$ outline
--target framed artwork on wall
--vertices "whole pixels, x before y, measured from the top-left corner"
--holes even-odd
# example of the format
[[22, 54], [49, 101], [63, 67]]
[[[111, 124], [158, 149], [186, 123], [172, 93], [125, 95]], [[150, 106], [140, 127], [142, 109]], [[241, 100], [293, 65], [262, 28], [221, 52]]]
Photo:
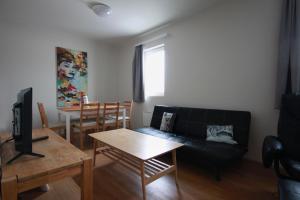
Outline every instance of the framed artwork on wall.
[[87, 52], [63, 48], [61, 47], [56, 47], [56, 54], [57, 76], [57, 106], [62, 107], [75, 106], [80, 104], [81, 95], [87, 95], [88, 87], [88, 69], [87, 56]]

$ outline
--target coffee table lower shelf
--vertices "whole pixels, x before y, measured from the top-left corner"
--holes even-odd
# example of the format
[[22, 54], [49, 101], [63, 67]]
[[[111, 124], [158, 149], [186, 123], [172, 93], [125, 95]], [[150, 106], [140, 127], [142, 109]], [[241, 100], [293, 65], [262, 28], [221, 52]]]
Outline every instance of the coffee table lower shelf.
[[174, 172], [175, 174], [175, 180], [177, 185], [177, 173], [176, 154], [176, 150], [172, 150], [172, 164], [168, 164], [158, 160], [154, 158], [147, 160], [141, 160], [110, 146], [105, 146], [105, 145], [97, 149], [97, 154], [102, 154], [111, 159], [117, 162], [127, 168], [131, 170], [141, 176], [143, 195], [143, 199], [146, 199], [146, 195], [145, 186], [150, 183], [167, 174]]

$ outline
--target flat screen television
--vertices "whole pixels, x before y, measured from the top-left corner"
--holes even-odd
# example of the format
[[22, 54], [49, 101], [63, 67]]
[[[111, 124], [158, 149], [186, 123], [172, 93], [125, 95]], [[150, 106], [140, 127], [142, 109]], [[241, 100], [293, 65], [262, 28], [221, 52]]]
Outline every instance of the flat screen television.
[[15, 148], [19, 153], [6, 163], [9, 164], [21, 156], [26, 154], [27, 155], [35, 156], [39, 157], [43, 157], [45, 156], [40, 154], [34, 153], [32, 151], [32, 142], [43, 140], [48, 138], [48, 136], [39, 137], [39, 138], [32, 139], [32, 88], [28, 88], [20, 91], [17, 96], [17, 101], [13, 106], [13, 138], [15, 142]]
[[15, 141], [15, 148], [17, 151], [26, 153], [28, 152], [32, 152], [32, 88], [28, 88], [23, 90], [22, 90], [18, 93], [17, 98], [17, 102], [14, 104], [13, 109], [14, 122], [13, 125], [13, 137]]

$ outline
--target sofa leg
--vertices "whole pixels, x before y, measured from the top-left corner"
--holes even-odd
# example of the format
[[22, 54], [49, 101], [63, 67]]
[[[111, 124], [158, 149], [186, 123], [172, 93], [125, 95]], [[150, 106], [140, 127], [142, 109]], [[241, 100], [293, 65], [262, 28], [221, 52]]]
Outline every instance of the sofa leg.
[[217, 181], [221, 181], [221, 172], [220, 168], [216, 167], [215, 170], [215, 180]]

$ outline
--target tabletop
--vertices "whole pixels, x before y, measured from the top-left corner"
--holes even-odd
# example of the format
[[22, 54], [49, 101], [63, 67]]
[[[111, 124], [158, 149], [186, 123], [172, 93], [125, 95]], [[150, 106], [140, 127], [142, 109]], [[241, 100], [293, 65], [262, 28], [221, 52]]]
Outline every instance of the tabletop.
[[[25, 155], [16, 160], [11, 164], [2, 166], [2, 179], [17, 176], [19, 180], [26, 180], [31, 178], [40, 176], [44, 174], [46, 175], [69, 167], [81, 165], [85, 159], [89, 159], [89, 156], [68, 142], [51, 130], [46, 128], [41, 129], [33, 129], [32, 135], [33, 139], [38, 137], [45, 136], [49, 136], [48, 140], [44, 140], [33, 143], [33, 152], [45, 155], [45, 157], [41, 158], [34, 157]], [[9, 142], [3, 146], [2, 153], [1, 151], [2, 164], [5, 163], [15, 155], [14, 144], [13, 142]], [[10, 133], [1, 133], [1, 140], [5, 139]]]
[[152, 136], [143, 134], [138, 132], [127, 129], [117, 129], [115, 130], [107, 131], [90, 134], [88, 135], [95, 139], [100, 141], [112, 147], [116, 148], [137, 158], [145, 161], [171, 151], [180, 147], [184, 145], [183, 144]]

